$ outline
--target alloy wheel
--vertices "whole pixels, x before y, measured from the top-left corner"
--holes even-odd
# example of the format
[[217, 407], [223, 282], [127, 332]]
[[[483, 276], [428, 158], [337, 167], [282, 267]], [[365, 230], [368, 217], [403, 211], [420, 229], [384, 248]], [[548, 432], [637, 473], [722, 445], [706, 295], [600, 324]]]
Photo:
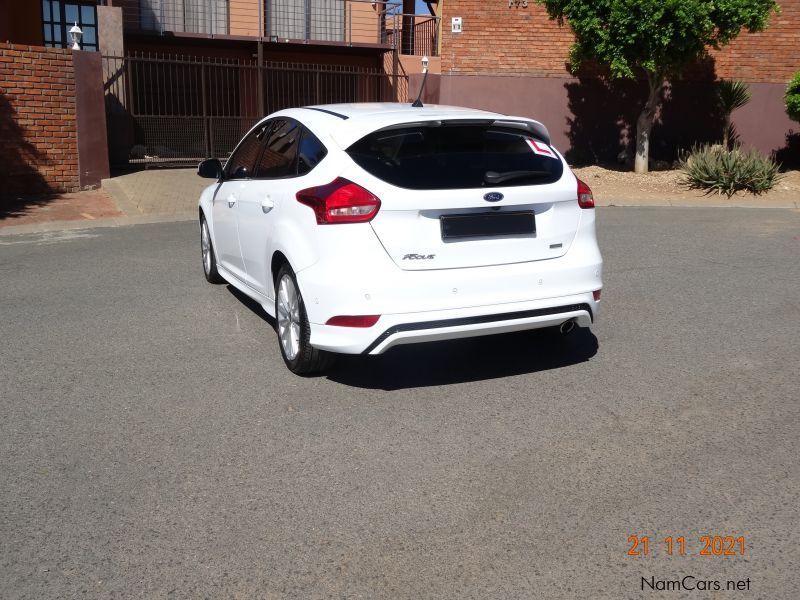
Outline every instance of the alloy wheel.
[[300, 348], [300, 299], [294, 283], [290, 275], [284, 274], [279, 282], [277, 302], [277, 321], [280, 344], [287, 359], [294, 360], [298, 355]]
[[212, 263], [211, 265], [212, 258], [210, 238], [208, 227], [206, 221], [202, 219], [201, 224], [201, 245], [203, 265], [205, 273], [208, 275], [211, 271]]

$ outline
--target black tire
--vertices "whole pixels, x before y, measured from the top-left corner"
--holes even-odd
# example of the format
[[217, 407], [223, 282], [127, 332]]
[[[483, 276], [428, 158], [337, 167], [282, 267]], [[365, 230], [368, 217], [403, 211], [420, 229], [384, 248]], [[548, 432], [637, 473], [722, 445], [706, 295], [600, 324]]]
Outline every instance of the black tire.
[[201, 244], [201, 249], [204, 274], [207, 281], [213, 284], [220, 284], [225, 282], [217, 270], [217, 263], [215, 250], [212, 243], [209, 229], [205, 217], [201, 215], [200, 220]]
[[[288, 264], [284, 264], [279, 270], [275, 282], [275, 326], [278, 337], [278, 343], [283, 360], [290, 371], [298, 375], [309, 375], [321, 373], [330, 367], [336, 358], [334, 354], [312, 347], [309, 342], [310, 338], [310, 327], [303, 299], [294, 272]], [[288, 305], [292, 306], [290, 284], [293, 288], [296, 299], [294, 311], [283, 308]], [[281, 291], [282, 281], [287, 287], [288, 297], [283, 297]], [[293, 324], [298, 326], [292, 331]], [[296, 333], [295, 339], [291, 336]]]

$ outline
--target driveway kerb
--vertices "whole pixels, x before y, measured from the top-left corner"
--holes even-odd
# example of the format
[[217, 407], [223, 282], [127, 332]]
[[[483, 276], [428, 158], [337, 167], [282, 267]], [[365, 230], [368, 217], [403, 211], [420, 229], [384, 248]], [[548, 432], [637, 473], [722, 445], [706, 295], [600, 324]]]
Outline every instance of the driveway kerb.
[[127, 216], [134, 216], [143, 214], [136, 202], [129, 197], [123, 186], [118, 183], [114, 178], [102, 179], [102, 187], [114, 200], [121, 211]]
[[133, 216], [125, 216], [105, 219], [87, 220], [55, 221], [25, 225], [0, 227], [0, 237], [65, 230], [76, 230], [115, 227], [143, 224], [188, 221], [197, 219], [198, 212], [194, 211], [183, 211], [181, 212], [146, 214]]
[[596, 206], [605, 207], [656, 207], [703, 208], [763, 208], [800, 209], [800, 200], [771, 200], [767, 198], [757, 199], [735, 198], [730, 199], [713, 197], [698, 199], [691, 199], [664, 196], [655, 198], [645, 198], [634, 200], [608, 200], [595, 198]]

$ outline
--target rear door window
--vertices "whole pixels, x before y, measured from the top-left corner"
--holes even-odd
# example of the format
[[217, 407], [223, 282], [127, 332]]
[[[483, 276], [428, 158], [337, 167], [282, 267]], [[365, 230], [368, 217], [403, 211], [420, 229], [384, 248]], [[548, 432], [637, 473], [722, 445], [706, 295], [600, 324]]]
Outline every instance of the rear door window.
[[225, 167], [225, 179], [246, 179], [252, 177], [256, 160], [261, 149], [261, 141], [269, 127], [269, 123], [265, 123], [254, 130], [240, 143], [228, 160]]
[[395, 186], [411, 189], [461, 189], [487, 187], [522, 186], [551, 183], [559, 180], [563, 172], [563, 163], [548, 145], [521, 131], [489, 125], [449, 125], [445, 124], [432, 126], [421, 125], [380, 130], [372, 133], [352, 145], [347, 152], [357, 164], [373, 175]]
[[297, 175], [297, 152], [301, 128], [297, 122], [288, 120], [277, 120], [268, 138], [256, 172], [256, 178], [274, 178], [291, 177]]

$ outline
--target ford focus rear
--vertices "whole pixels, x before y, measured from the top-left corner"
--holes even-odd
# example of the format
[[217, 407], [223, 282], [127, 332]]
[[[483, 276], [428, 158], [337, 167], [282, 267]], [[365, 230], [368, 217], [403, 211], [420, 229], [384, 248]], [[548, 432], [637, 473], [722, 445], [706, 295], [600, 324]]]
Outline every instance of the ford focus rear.
[[200, 173], [219, 179], [200, 198], [200, 212], [204, 270], [209, 281], [225, 281], [257, 300], [274, 319], [285, 364], [295, 373], [310, 373], [326, 368], [336, 353], [379, 354], [397, 345], [549, 327], [588, 327], [597, 319], [602, 281], [602, 261], [595, 235], [594, 203], [590, 189], [576, 178], [551, 144], [547, 129], [536, 121], [453, 107], [414, 107], [392, 104], [322, 106], [281, 111], [259, 123], [237, 147], [223, 170], [215, 160], [201, 163]]

